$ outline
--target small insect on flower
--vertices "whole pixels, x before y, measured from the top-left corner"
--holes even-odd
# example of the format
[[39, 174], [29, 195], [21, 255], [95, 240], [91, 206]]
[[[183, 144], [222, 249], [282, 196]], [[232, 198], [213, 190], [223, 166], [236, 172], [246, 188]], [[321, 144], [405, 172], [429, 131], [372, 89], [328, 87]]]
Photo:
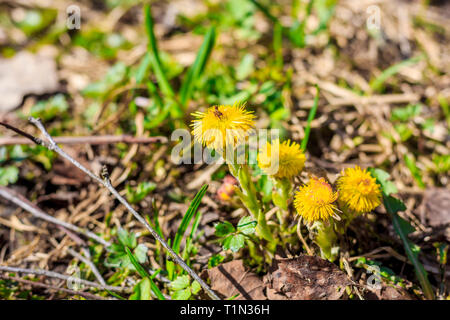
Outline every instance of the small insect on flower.
[[341, 172], [341, 176], [337, 181], [337, 188], [339, 192], [339, 201], [342, 205], [359, 214], [366, 213], [371, 211], [381, 204], [381, 194], [380, 187], [376, 182], [376, 180], [366, 169], [362, 170], [358, 165], [354, 168], [347, 168]]
[[191, 114], [196, 118], [192, 123], [193, 130], [192, 131], [196, 141], [209, 148], [221, 152], [228, 146], [234, 147], [244, 142], [254, 128], [254, 120], [255, 116], [250, 112], [245, 109], [245, 104], [236, 103], [232, 106], [226, 105], [214, 106], [207, 109], [206, 112], [196, 112]]
[[271, 142], [267, 142], [266, 146], [259, 151], [257, 158], [259, 167], [267, 174], [271, 175], [277, 178], [291, 178], [298, 175], [304, 167], [304, 165], [306, 158], [299, 145], [296, 143], [289, 140], [280, 143], [279, 138]]
[[337, 207], [334, 203], [338, 196], [337, 192], [333, 192], [331, 185], [326, 182], [324, 178], [320, 178], [312, 177], [308, 183], [300, 188], [295, 194], [294, 205], [298, 214], [310, 223], [317, 221], [327, 221], [330, 217], [334, 216], [338, 219], [337, 212], [339, 211]]

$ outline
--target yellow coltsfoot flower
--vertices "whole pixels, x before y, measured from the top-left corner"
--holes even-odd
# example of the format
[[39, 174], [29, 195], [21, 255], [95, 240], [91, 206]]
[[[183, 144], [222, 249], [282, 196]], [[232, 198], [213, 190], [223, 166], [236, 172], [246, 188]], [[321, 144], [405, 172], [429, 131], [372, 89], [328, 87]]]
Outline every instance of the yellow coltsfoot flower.
[[337, 217], [336, 215], [339, 210], [334, 203], [338, 197], [338, 193], [333, 191], [331, 185], [322, 178], [312, 177], [308, 183], [300, 188], [295, 194], [294, 205], [299, 215], [304, 218], [307, 222], [312, 223], [316, 221], [326, 221], [333, 216]]
[[275, 139], [273, 143], [267, 142], [267, 145], [259, 151], [257, 158], [259, 167], [267, 174], [271, 175], [277, 178], [291, 178], [298, 175], [303, 169], [306, 158], [300, 147], [300, 145], [289, 140], [280, 143], [279, 139]]
[[245, 104], [236, 103], [232, 106], [226, 105], [214, 106], [207, 109], [206, 112], [196, 112], [191, 114], [196, 118], [192, 123], [193, 128], [192, 132], [196, 141], [209, 148], [221, 152], [228, 146], [234, 147], [244, 142], [250, 134], [254, 128], [254, 120], [255, 116], [250, 112], [245, 109]]
[[339, 192], [339, 202], [343, 204], [343, 206], [359, 214], [366, 213], [371, 211], [381, 204], [381, 192], [380, 187], [376, 182], [376, 180], [366, 169], [362, 170], [358, 165], [354, 168], [347, 168], [341, 172], [341, 176], [337, 181], [337, 188]]

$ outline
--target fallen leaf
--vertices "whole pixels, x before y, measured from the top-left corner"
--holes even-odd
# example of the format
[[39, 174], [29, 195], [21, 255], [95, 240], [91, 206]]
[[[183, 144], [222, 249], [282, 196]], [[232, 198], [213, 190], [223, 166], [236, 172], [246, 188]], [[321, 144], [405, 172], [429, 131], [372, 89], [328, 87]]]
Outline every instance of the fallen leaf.
[[57, 91], [59, 86], [56, 64], [54, 60], [46, 56], [40, 55], [34, 55], [25, 51], [17, 53], [13, 58], [7, 59], [0, 59], [0, 95], [3, 99], [0, 99], [0, 111], [6, 112], [18, 107], [21, 103], [25, 95], [30, 94], [35, 94], [40, 95], [46, 93], [51, 93]]
[[263, 282], [256, 274], [246, 271], [242, 260], [235, 260], [230, 262], [222, 264], [216, 267], [207, 270], [208, 276], [211, 281], [211, 288], [217, 293], [225, 298], [229, 298], [237, 294], [240, 294], [233, 300], [265, 300], [267, 299], [263, 292], [264, 288]]
[[423, 223], [432, 227], [440, 227], [450, 225], [450, 190], [443, 188], [432, 188], [434, 189], [426, 190], [420, 207], [420, 211], [421, 219]]
[[367, 300], [415, 300], [405, 289], [398, 287], [394, 287], [383, 284], [381, 289], [371, 290], [366, 293], [364, 297]]
[[339, 269], [336, 265], [318, 257], [301, 255], [295, 258], [283, 259], [275, 259], [272, 267], [265, 279], [267, 286], [267, 294], [269, 299], [308, 300], [336, 300], [342, 297], [345, 291], [345, 287], [352, 284], [345, 273]]

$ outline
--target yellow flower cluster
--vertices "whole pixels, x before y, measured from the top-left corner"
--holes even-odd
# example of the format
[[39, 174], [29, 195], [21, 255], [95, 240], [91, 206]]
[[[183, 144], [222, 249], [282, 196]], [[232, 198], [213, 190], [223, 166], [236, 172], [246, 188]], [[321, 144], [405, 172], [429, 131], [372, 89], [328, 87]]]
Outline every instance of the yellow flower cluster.
[[341, 205], [357, 214], [366, 213], [371, 211], [381, 204], [381, 194], [380, 187], [376, 182], [376, 180], [366, 169], [362, 170], [358, 165], [354, 168], [348, 168], [342, 171], [341, 176], [337, 181], [337, 188], [339, 192], [339, 201]]
[[[323, 178], [312, 177], [308, 183], [300, 187], [295, 194], [294, 203], [297, 213], [310, 223], [316, 221], [325, 221], [336, 215], [339, 211], [337, 201], [340, 208], [354, 214], [368, 213], [381, 204], [381, 192], [380, 187], [368, 171], [357, 166], [342, 171], [336, 184], [337, 192], [333, 191], [332, 186]], [[235, 146], [244, 143], [254, 128], [254, 115], [245, 109], [245, 105], [237, 103], [232, 106], [222, 105], [209, 108], [204, 112], [196, 112], [192, 114], [195, 118], [192, 123], [194, 138], [203, 145], [221, 152], [228, 146]], [[278, 139], [267, 143], [266, 147], [259, 151], [257, 158], [259, 167], [266, 173], [277, 179], [290, 179], [300, 174], [304, 167], [305, 161], [305, 155], [298, 144], [289, 140], [281, 143]]]
[[313, 222], [317, 220], [327, 221], [337, 210], [337, 206], [333, 203], [337, 198], [340, 208], [354, 215], [370, 212], [381, 204], [381, 193], [380, 186], [376, 183], [376, 179], [365, 169], [356, 166], [355, 168], [348, 168], [342, 171], [340, 176], [337, 181], [337, 193], [334, 193], [331, 186], [322, 178], [312, 178], [309, 183], [299, 189], [296, 193], [294, 203], [299, 215], [309, 222]]
[[255, 116], [250, 112], [246, 110], [244, 104], [237, 103], [232, 106], [223, 105], [210, 107], [204, 112], [196, 112], [192, 114], [196, 119], [192, 123], [194, 137], [201, 144], [217, 151], [223, 152], [227, 146], [235, 146], [244, 142], [254, 128], [254, 120]]
[[318, 220], [325, 221], [334, 215], [338, 210], [337, 206], [334, 203], [338, 197], [337, 193], [333, 191], [331, 185], [326, 182], [324, 178], [320, 178], [312, 177], [308, 183], [298, 189], [295, 195], [294, 204], [298, 214], [304, 218], [308, 222], [313, 222]]
[[296, 143], [289, 140], [281, 143], [277, 138], [272, 144], [268, 142], [265, 148], [261, 149], [257, 157], [259, 167], [266, 173], [272, 175], [277, 178], [291, 178], [300, 174], [303, 169], [306, 158], [299, 145]]

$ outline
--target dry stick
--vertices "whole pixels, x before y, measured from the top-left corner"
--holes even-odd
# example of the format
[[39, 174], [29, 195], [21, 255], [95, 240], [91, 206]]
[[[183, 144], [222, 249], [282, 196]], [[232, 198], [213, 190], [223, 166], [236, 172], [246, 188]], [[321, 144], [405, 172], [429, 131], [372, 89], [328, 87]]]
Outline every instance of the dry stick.
[[[80, 254], [74, 250], [70, 248], [68, 248], [67, 251], [73, 256], [79, 260], [83, 262], [88, 265], [101, 285], [106, 286], [106, 282], [105, 281], [96, 267], [92, 261], [85, 257]], [[85, 254], [89, 254], [86, 248], [85, 251], [84, 249]]]
[[55, 286], [39, 282], [36, 282], [20, 278], [1, 275], [0, 274], [0, 278], [7, 279], [5, 280], [10, 280], [23, 283], [26, 284], [37, 287], [41, 287], [52, 290], [57, 291], [61, 291], [74, 295], [78, 295], [84, 297], [88, 299], [99, 300], [110, 300], [103, 297], [93, 294], [87, 292], [77, 291], [65, 288]]
[[313, 253], [306, 242], [301, 232], [301, 218], [300, 218], [297, 224], [297, 234], [302, 243], [305, 247], [306, 251], [307, 251], [308, 255], [312, 256], [314, 255]]
[[[215, 300], [221, 300], [198, 275], [190, 268], [178, 254], [173, 251], [173, 250], [159, 235], [139, 213], [133, 209], [131, 205], [125, 200], [111, 184], [107, 172], [104, 171], [103, 179], [91, 172], [81, 164], [66, 153], [58, 146], [50, 135], [46, 130], [41, 121], [32, 117], [29, 117], [29, 121], [39, 129], [48, 141], [48, 143], [41, 140], [41, 145], [52, 151], [54, 151], [66, 159], [89, 176], [95, 181], [109, 190], [117, 200], [123, 204], [134, 216], [141, 223], [147, 228], [156, 240], [160, 242], [167, 251], [172, 259], [184, 269], [193, 279], [197, 281], [210, 297]], [[31, 140], [35, 142], [35, 139]]]
[[17, 273], [21, 273], [39, 275], [58, 279], [66, 281], [75, 281], [86, 286], [100, 289], [101, 290], [106, 290], [118, 292], [128, 292], [132, 291], [132, 288], [126, 287], [120, 287], [107, 285], [103, 285], [93, 282], [72, 276], [68, 276], [58, 273], [41, 269], [29, 269], [14, 267], [4, 266], [0, 266], [0, 271]]
[[5, 187], [0, 186], [0, 196], [14, 203], [34, 216], [54, 224], [59, 225], [65, 228], [84, 235], [100, 243], [106, 247], [109, 247], [111, 244], [94, 233], [90, 231], [76, 226], [67, 222], [62, 221], [47, 214], [35, 206], [30, 202], [17, 193]]
[[[18, 194], [14, 191], [0, 185], [0, 196], [4, 197], [5, 199], [9, 200], [31, 214], [36, 217], [57, 225], [62, 230], [67, 233], [69, 232], [67, 229], [84, 235], [100, 243], [106, 247], [111, 246], [111, 243], [103, 239], [91, 232], [66, 222], [57, 219], [47, 214], [35, 206], [25, 198]], [[155, 277], [163, 282], [170, 283], [171, 281], [159, 274]], [[97, 276], [95, 272], [95, 265], [92, 264], [93, 269], [92, 270], [94, 274], [101, 283], [100, 279], [101, 277], [100, 272]], [[150, 274], [156, 273], [153, 270], [149, 270]], [[69, 235], [72, 239], [76, 234]], [[85, 263], [90, 264], [86, 261], [92, 262], [86, 259]], [[85, 253], [89, 253], [86, 250]]]
[[[55, 143], [62, 144], [70, 145], [75, 144], [83, 144], [98, 145], [119, 143], [136, 144], [146, 144], [158, 142], [165, 143], [169, 140], [165, 137], [160, 136], [150, 137], [137, 137], [126, 135], [105, 135], [101, 136], [81, 136], [77, 137], [63, 136], [54, 138]], [[17, 137], [2, 137], [0, 140], [0, 146], [9, 145], [18, 145], [31, 144], [32, 142], [37, 143], [33, 140], [31, 142], [29, 137], [25, 138]], [[9, 125], [4, 123], [0, 123], [1, 124], [10, 129], [13, 128]]]

